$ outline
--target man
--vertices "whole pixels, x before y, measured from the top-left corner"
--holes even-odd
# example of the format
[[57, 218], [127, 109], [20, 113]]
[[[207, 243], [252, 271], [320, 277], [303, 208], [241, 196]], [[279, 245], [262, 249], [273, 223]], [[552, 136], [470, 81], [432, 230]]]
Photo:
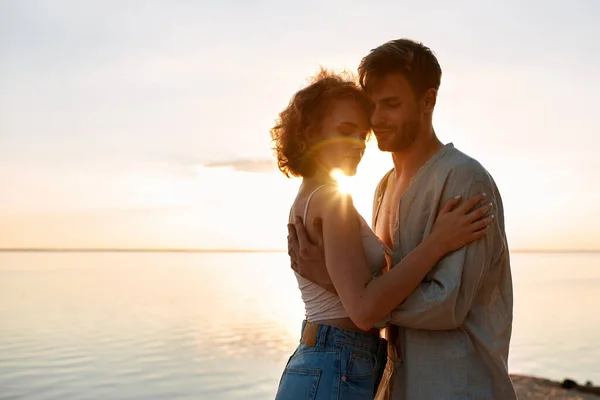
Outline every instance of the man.
[[[387, 320], [390, 328], [387, 337], [390, 342], [391, 376], [388, 396], [393, 399], [423, 400], [434, 399], [485, 399], [508, 400], [517, 398], [507, 370], [507, 363], [512, 324], [513, 294], [508, 248], [505, 234], [502, 200], [492, 177], [478, 162], [458, 150], [451, 144], [444, 145], [438, 140], [432, 125], [432, 116], [441, 79], [441, 68], [431, 50], [423, 45], [407, 39], [397, 39], [372, 50], [362, 61], [358, 69], [361, 86], [370, 94], [374, 106], [371, 120], [380, 151], [392, 152], [394, 168], [383, 177], [376, 190], [373, 211], [373, 228], [380, 239], [393, 250], [392, 269], [429, 234], [441, 206], [448, 200], [458, 195], [468, 198], [483, 192], [493, 204], [495, 219], [490, 225], [487, 236], [448, 255], [437, 264], [414, 292], [390, 314]], [[293, 268], [300, 274], [326, 288], [332, 286], [325, 267], [322, 247], [308, 242], [301, 221], [290, 227], [289, 248]]]

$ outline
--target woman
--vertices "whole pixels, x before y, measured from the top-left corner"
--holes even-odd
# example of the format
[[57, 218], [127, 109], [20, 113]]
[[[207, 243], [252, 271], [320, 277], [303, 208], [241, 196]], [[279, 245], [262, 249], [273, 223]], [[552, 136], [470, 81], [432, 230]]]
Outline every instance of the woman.
[[[290, 221], [299, 216], [306, 220], [321, 218], [327, 270], [335, 287], [334, 294], [296, 274], [306, 310], [306, 319], [303, 323], [301, 342], [287, 363], [279, 385], [276, 399], [373, 399], [386, 361], [386, 343], [374, 326], [410, 294], [444, 255], [484, 236], [492, 216], [484, 217], [490, 207], [486, 205], [468, 213], [484, 196], [477, 196], [454, 209], [461, 199], [449, 201], [437, 217], [432, 233], [396, 267], [379, 276], [386, 263], [386, 248], [355, 209], [349, 196], [341, 194], [331, 176], [333, 170], [340, 170], [347, 176], [354, 175], [365, 150], [365, 142], [370, 131], [369, 116], [370, 101], [351, 79], [322, 70], [308, 86], [294, 95], [287, 108], [280, 113], [276, 126], [271, 131], [280, 170], [288, 176], [302, 177], [302, 182], [290, 213]], [[317, 235], [307, 224], [309, 237]]]

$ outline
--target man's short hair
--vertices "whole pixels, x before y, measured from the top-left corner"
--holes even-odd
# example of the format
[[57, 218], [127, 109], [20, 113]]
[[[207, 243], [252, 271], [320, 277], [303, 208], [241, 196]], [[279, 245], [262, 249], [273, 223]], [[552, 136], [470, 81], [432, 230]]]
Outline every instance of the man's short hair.
[[442, 71], [438, 61], [431, 49], [421, 43], [408, 39], [403, 38], [390, 41], [370, 51], [370, 53], [362, 59], [358, 69], [359, 81], [362, 88], [368, 92], [373, 81], [382, 78], [389, 73], [399, 73], [405, 76], [417, 96], [421, 96], [428, 90], [432, 88], [438, 91], [440, 84]]

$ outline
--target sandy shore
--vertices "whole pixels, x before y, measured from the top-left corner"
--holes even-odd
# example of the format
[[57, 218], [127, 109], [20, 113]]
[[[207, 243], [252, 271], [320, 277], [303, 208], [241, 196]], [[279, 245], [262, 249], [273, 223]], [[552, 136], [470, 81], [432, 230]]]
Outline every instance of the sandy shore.
[[511, 375], [515, 388], [516, 388], [519, 400], [600, 400], [600, 396], [592, 394], [582, 393], [576, 390], [567, 390], [561, 388], [561, 382], [553, 381], [535, 377], [519, 375]]

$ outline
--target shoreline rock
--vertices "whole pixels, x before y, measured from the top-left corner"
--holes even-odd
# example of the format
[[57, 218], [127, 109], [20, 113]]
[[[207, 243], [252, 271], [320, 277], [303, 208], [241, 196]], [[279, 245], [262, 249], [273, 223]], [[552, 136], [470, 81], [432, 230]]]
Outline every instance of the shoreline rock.
[[[573, 385], [573, 381], [567, 380], [560, 382], [537, 377], [515, 374], [511, 375], [519, 400], [600, 400], [600, 396], [592, 393], [587, 393], [580, 390], [589, 390], [590, 386], [577, 385]], [[573, 389], [566, 389], [562, 386], [571, 387]], [[596, 386], [593, 390], [596, 390]]]

